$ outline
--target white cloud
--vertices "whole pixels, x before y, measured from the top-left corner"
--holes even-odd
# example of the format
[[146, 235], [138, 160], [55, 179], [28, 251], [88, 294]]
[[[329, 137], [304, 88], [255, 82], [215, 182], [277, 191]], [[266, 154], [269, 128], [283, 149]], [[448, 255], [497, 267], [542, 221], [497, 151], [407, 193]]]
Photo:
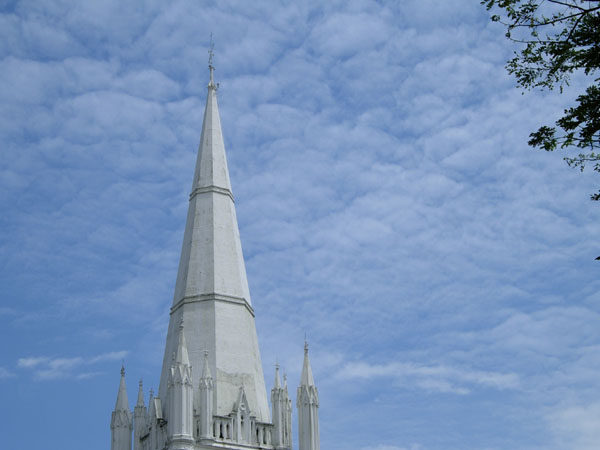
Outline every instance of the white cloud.
[[18, 359], [18, 364], [17, 362], [18, 367], [29, 368], [33, 368], [40, 365], [40, 364], [44, 364], [48, 362], [51, 358], [43, 357], [31, 357], [27, 358], [22, 358]]
[[548, 418], [551, 430], [557, 436], [564, 448], [569, 448], [577, 450], [593, 450], [598, 448], [598, 442], [600, 442], [600, 431], [597, 424], [600, 423], [600, 403], [592, 401], [581, 404], [575, 404], [569, 405], [562, 402], [554, 408], [553, 412], [549, 414]]
[[3, 379], [11, 378], [15, 376], [15, 374], [9, 370], [3, 367], [0, 367], [0, 380]]
[[117, 352], [112, 352], [99, 355], [93, 357], [88, 360], [90, 364], [94, 364], [99, 362], [110, 361], [114, 361], [123, 360], [127, 355], [129, 351], [119, 351]]
[[422, 450], [424, 449], [420, 445], [414, 444], [406, 448], [405, 446], [401, 447], [393, 445], [378, 445], [374, 446], [362, 447], [361, 450]]
[[13, 308], [9, 307], [0, 307], [0, 317], [3, 316], [13, 316], [17, 315], [17, 311]]
[[359, 362], [357, 363], [347, 363], [338, 370], [337, 375], [340, 379], [361, 379], [370, 380], [381, 377], [386, 377], [394, 379], [398, 382], [396, 386], [402, 386], [407, 388], [416, 387], [426, 390], [462, 394], [466, 394], [476, 387], [483, 387], [503, 390], [508, 389], [517, 389], [519, 385], [519, 378], [517, 374], [511, 373], [498, 373], [443, 366], [428, 366], [409, 363], [401, 363], [395, 362], [383, 364], [370, 364]]
[[108, 361], [114, 361], [124, 359], [127, 355], [129, 351], [116, 351], [97, 355], [90, 357], [73, 357], [69, 358], [59, 357], [36, 357], [20, 358], [17, 363], [17, 367], [33, 370], [33, 377], [38, 380], [46, 380], [63, 379], [68, 377], [72, 377], [76, 379], [85, 379], [100, 374], [101, 372], [87, 370], [88, 365], [89, 366]]

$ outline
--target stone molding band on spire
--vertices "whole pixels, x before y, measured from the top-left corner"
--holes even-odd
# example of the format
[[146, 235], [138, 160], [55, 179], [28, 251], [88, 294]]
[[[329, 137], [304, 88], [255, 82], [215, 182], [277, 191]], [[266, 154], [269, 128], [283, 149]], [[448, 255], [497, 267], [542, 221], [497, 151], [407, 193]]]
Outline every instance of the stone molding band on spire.
[[233, 194], [231, 190], [213, 185], [197, 187], [191, 192], [189, 197], [190, 201], [198, 194], [210, 192], [225, 195], [231, 198], [231, 199], [235, 204], [235, 199]]
[[206, 294], [192, 296], [187, 296], [183, 298], [170, 308], [170, 314], [172, 314], [186, 304], [214, 301], [230, 303], [237, 304], [245, 306], [249, 313], [254, 317], [255, 317], [254, 311], [251, 305], [250, 306], [245, 298], [225, 295], [216, 293], [210, 293]]

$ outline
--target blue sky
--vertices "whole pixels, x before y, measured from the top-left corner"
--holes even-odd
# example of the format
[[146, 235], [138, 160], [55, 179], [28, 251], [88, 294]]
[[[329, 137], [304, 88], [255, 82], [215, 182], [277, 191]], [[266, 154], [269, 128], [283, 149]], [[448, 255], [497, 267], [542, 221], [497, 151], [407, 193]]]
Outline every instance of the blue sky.
[[5, 406], [0, 413], [6, 448], [106, 449], [110, 442], [109, 424], [118, 386], [121, 360], [125, 359], [130, 400], [134, 399], [138, 379], [143, 376], [145, 389], [157, 386], [206, 93], [208, 40], [213, 32], [221, 117], [268, 390], [272, 385], [276, 357], [288, 374], [293, 392], [299, 381], [304, 333], [309, 337], [314, 375], [320, 392], [321, 444], [327, 450], [597, 449], [600, 441], [600, 340], [598, 206], [588, 199], [598, 188], [598, 175], [569, 169], [560, 156], [527, 148], [528, 133], [557, 119], [586, 81], [577, 76], [562, 96], [555, 92], [521, 93], [502, 67], [515, 49], [477, 0], [444, 0], [291, 2], [199, 1], [146, 2], [58, 1], [4, 1], [0, 3], [0, 299], [0, 393]]

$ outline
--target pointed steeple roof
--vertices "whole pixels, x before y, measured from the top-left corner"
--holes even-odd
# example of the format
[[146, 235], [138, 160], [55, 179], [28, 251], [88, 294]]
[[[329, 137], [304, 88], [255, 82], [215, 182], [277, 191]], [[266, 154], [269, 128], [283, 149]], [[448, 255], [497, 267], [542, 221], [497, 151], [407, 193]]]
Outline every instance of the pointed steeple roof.
[[196, 189], [219, 189], [223, 193], [232, 196], [227, 163], [225, 155], [224, 144], [217, 101], [217, 88], [212, 79], [212, 69], [211, 72], [211, 79], [208, 86], [208, 94], [204, 117], [203, 126], [199, 151], [199, 157], [196, 164], [195, 174], [192, 189], [192, 196]]
[[149, 395], [148, 412], [150, 417], [155, 417], [155, 411], [154, 392], [152, 388], [150, 388]]
[[173, 307], [184, 299], [204, 295], [218, 294], [242, 300], [250, 306], [251, 302], [243, 257], [228, 168], [217, 100], [218, 85], [214, 83], [212, 61], [210, 67], [211, 76], [209, 84], [200, 142], [190, 198], [190, 203], [173, 303]]
[[279, 364], [276, 364], [275, 369], [276, 367], [275, 375], [274, 388], [276, 389], [280, 389], [281, 387], [280, 377], [279, 370]]
[[[207, 99], [185, 230], [167, 337], [158, 398], [166, 399], [173, 354], [178, 353], [178, 326], [181, 319], [185, 320], [189, 361], [192, 367], [200, 369], [203, 365], [203, 350], [209, 350], [210, 371], [214, 379], [214, 402], [215, 414], [228, 415], [237, 398], [239, 383], [244, 383], [250, 407], [259, 421], [268, 421], [270, 416], [258, 343], [236, 215], [234, 200], [231, 188], [217, 101], [218, 84], [214, 83], [212, 61], [210, 65], [211, 78], [207, 88]], [[196, 376], [193, 381], [194, 388], [198, 388], [201, 378]]]
[[308, 354], [308, 344], [305, 340], [304, 351], [304, 360], [302, 372], [301, 377], [301, 381], [300, 386], [315, 386], [311, 367]]
[[138, 393], [136, 406], [139, 407], [143, 407], [145, 406], [144, 402], [143, 391], [143, 383], [142, 379], [140, 379], [139, 384], [139, 388]]
[[210, 370], [208, 354], [208, 351], [204, 351], [204, 354], [203, 369], [201, 378], [205, 380], [213, 378], [212, 377]]
[[115, 411], [129, 411], [129, 405], [126, 387], [125, 380], [125, 369], [123, 365], [121, 371], [121, 375], [120, 384], [119, 388], [115, 407]]
[[183, 317], [180, 322], [179, 333], [179, 339], [176, 357], [175, 362], [186, 366], [190, 366], [188, 351], [184, 333], [184, 328]]

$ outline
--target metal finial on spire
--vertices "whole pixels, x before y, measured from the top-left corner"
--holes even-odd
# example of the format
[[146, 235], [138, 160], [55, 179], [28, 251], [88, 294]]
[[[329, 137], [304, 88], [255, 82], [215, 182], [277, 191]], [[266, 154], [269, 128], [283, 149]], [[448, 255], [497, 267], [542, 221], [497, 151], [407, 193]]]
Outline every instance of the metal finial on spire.
[[208, 53], [209, 53], [209, 60], [208, 60], [210, 76], [209, 87], [215, 87], [213, 75], [214, 69], [213, 61], [214, 57], [214, 51], [213, 53], [214, 48], [213, 35], [211, 31], [210, 37], [210, 41]]
[[122, 364], [121, 370], [120, 372], [122, 377], [126, 376], [125, 375], [124, 361], [123, 359]]

